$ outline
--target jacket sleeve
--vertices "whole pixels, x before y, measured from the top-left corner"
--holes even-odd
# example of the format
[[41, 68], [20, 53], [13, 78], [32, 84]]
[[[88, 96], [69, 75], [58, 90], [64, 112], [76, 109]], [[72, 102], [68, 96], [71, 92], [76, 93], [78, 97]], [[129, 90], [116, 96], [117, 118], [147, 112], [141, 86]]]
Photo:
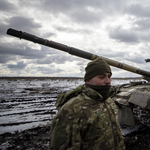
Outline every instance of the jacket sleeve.
[[70, 111], [65, 109], [61, 109], [55, 117], [53, 121], [52, 127], [51, 138], [51, 150], [76, 150], [81, 149], [82, 141], [82, 135], [81, 127], [79, 119], [73, 111]]

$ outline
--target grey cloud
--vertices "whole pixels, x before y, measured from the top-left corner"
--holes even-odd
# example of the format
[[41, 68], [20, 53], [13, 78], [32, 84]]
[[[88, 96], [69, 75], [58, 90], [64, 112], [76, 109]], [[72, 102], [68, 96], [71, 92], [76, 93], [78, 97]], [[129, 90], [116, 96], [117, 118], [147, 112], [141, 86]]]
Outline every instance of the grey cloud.
[[0, 3], [0, 11], [4, 11], [7, 12], [10, 11], [8, 12], [15, 10], [16, 10], [17, 7], [12, 3], [5, 0], [1, 0]]
[[41, 52], [45, 55], [51, 55], [55, 54], [59, 54], [61, 53], [57, 50], [53, 48], [46, 46], [41, 46]]
[[139, 42], [138, 35], [134, 32], [130, 30], [123, 29], [119, 27], [118, 27], [114, 29], [109, 32], [109, 37], [113, 39], [115, 39], [121, 42], [131, 43], [135, 43]]
[[56, 73], [60, 73], [64, 70], [54, 68], [53, 66], [52, 66], [48, 68], [46, 67], [38, 67], [37, 70], [38, 71], [42, 73], [43, 74], [51, 74]]
[[10, 61], [11, 60], [15, 60], [16, 58], [16, 56], [9, 55], [1, 54], [0, 55], [0, 63], [6, 63]]
[[81, 74], [84, 74], [85, 72], [85, 68], [82, 66], [80, 66], [80, 70]]
[[[116, 0], [112, 2], [111, 0], [106, 1], [98, 0], [92, 0], [94, 1], [88, 0], [75, 0], [77, 1], [71, 0], [68, 1], [64, 0], [54, 0], [36, 1], [36, 4], [34, 1], [30, 1], [22, 0], [17, 2], [19, 3], [14, 6], [17, 7], [22, 7], [23, 9], [30, 8], [28, 9], [33, 8], [31, 9], [35, 11], [35, 14], [37, 10], [38, 11], [42, 13], [49, 14], [49, 16], [54, 15], [52, 16], [58, 17], [58, 14], [64, 15], [67, 17], [69, 17], [70, 21], [72, 21], [82, 23], [86, 23], [90, 24], [91, 23], [95, 23], [101, 21], [104, 16], [106, 16], [111, 13], [111, 14], [116, 11], [119, 11], [121, 8], [122, 0]], [[10, 18], [10, 21], [8, 22], [10, 26], [16, 29], [28, 31], [33, 31], [32, 28], [40, 28], [41, 26], [42, 25], [36, 22], [35, 22], [34, 18], [29, 18], [18, 16], [17, 16], [19, 8], [17, 9], [16, 7], [16, 10], [15, 17]], [[5, 4], [5, 1], [3, 1], [4, 4], [7, 5], [7, 3]], [[92, 12], [91, 10], [92, 8]]]
[[51, 57], [47, 57], [42, 59], [36, 60], [37, 65], [38, 64], [49, 64], [53, 63], [53, 62]]
[[138, 64], [142, 64], [145, 63], [145, 55], [140, 54], [142, 55], [136, 54], [136, 53], [135, 51], [134, 55], [131, 56], [128, 54], [125, 55], [124, 59], [130, 61], [128, 62], [133, 62]]
[[121, 3], [122, 5], [123, 0], [117, 0], [113, 1], [109, 0], [108, 1], [98, 0], [76, 0], [77, 1], [71, 0], [67, 0], [69, 1], [63, 0], [50, 0], [52, 1], [47, 0], [41, 3], [42, 6], [41, 9], [43, 8], [43, 12], [44, 11], [52, 12], [57, 18], [59, 14], [67, 16], [71, 20], [77, 23], [94, 23], [98, 22], [102, 20], [104, 16], [107, 17], [108, 17], [107, 15], [111, 13], [112, 14], [119, 11], [120, 12], [122, 7]]
[[71, 17], [73, 21], [74, 19], [75, 23], [76, 21], [82, 23], [91, 23], [89, 24], [101, 21], [102, 19], [103, 14], [101, 13], [100, 15], [100, 12], [93, 12], [86, 9], [81, 9], [79, 10], [78, 10], [74, 12], [71, 13]]
[[135, 57], [131, 59], [129, 60], [138, 64], [145, 64], [145, 58], [143, 57], [137, 56], [139, 57]]
[[126, 7], [125, 12], [129, 14], [133, 15], [137, 17], [150, 17], [150, 7], [146, 7], [141, 4], [137, 3], [139, 4], [135, 4], [129, 5], [130, 6]]
[[[50, 6], [51, 9], [49, 9], [54, 11], [61, 12], [63, 11], [64, 12], [69, 12], [74, 9], [76, 8], [78, 10], [82, 8], [83, 9], [84, 7], [91, 6], [92, 8], [93, 4], [94, 6], [98, 6], [102, 5], [101, 1], [95, 0], [91, 1], [83, 0], [82, 1], [78, 0], [74, 1], [74, 0], [65, 1], [67, 0], [51, 0], [53, 1], [46, 0], [45, 3], [43, 3], [46, 9], [47, 7], [47, 10]], [[97, 5], [95, 5], [96, 2]]]
[[145, 61], [143, 57], [138, 57], [136, 56], [131, 58], [127, 58], [125, 59], [131, 62], [133, 62], [139, 64], [145, 63]]
[[99, 48], [96, 52], [96, 54], [103, 57], [111, 58], [114, 57], [112, 58], [122, 57], [127, 53], [125, 52], [120, 50], [118, 51], [111, 49], [107, 49]]
[[143, 19], [137, 20], [133, 23], [138, 26], [137, 29], [142, 30], [146, 30], [150, 29], [150, 19], [149, 18], [147, 19]]
[[[33, 34], [37, 34], [38, 31], [36, 30], [38, 29], [43, 26], [40, 23], [36, 22], [35, 22], [33, 18], [29, 18], [21, 16], [13, 16], [15, 17], [11, 17], [4, 20], [0, 25], [0, 37], [2, 38], [3, 36], [7, 36], [6, 33], [9, 28], [13, 28], [17, 30], [22, 30], [23, 32], [27, 32]], [[52, 33], [47, 33], [44, 35], [48, 36], [52, 36], [56, 34]]]
[[114, 8], [114, 11], [116, 9], [115, 8], [119, 8], [117, 9], [116, 10], [119, 10], [121, 6], [121, 4], [125, 1], [121, 0], [113, 0], [115, 1], [109, 0], [105, 1], [101, 0], [81, 0], [83, 1], [79, 0], [67, 0], [69, 1], [63, 0], [46, 0], [43, 2], [41, 3], [46, 7], [43, 7], [50, 10], [59, 11], [57, 10], [62, 11], [71, 11], [73, 9], [80, 10], [78, 9], [83, 9], [89, 7], [97, 8], [100, 9], [104, 9], [104, 11], [107, 7], [108, 9], [108, 10], [112, 11], [113, 10], [109, 8]]
[[27, 65], [22, 61], [18, 62], [16, 63], [18, 64], [9, 64], [6, 66], [10, 69], [24, 69]]
[[[52, 32], [47, 32], [41, 35], [44, 37], [40, 37], [45, 39], [46, 38], [52, 37], [56, 37], [56, 34]], [[31, 32], [31, 34], [32, 34], [32, 33]]]
[[45, 55], [51, 55], [63, 53], [64, 52], [60, 52], [60, 51], [50, 47], [46, 46], [41, 46], [41, 52]]
[[7, 20], [8, 24], [10, 27], [18, 30], [22, 30], [28, 32], [32, 32], [32, 33], [36, 31], [34, 30], [43, 26], [39, 23], [34, 21], [36, 20], [32, 19], [34, 18], [29, 18], [21, 16], [16, 16], [12, 17]]
[[79, 34], [83, 33], [86, 34], [90, 34], [90, 31], [86, 29], [80, 29], [74, 28], [76, 29], [69, 27], [65, 27], [59, 26], [55, 28], [57, 29], [57, 30], [62, 32], [75, 33], [81, 33]]
[[17, 30], [22, 30], [20, 31], [26, 32], [31, 34], [35, 34], [35, 36], [43, 36], [42, 38], [55, 37], [56, 37], [56, 34], [52, 32], [47, 32], [45, 31], [42, 35], [39, 31], [38, 33], [38, 28], [39, 30], [42, 26], [41, 23], [36, 22], [33, 18], [20, 16], [13, 16], [15, 17], [11, 17], [4, 20], [5, 23], [2, 22], [0, 25], [0, 37], [2, 36], [6, 36], [6, 33], [9, 28], [13, 28]]
[[[120, 51], [117, 51], [109, 49], [101, 49], [99, 50], [101, 54], [101, 56], [102, 56], [106, 58], [107, 58], [117, 61], [121, 63], [124, 63], [124, 59], [125, 60], [129, 62], [129, 65], [133, 63], [134, 61], [134, 63], [138, 63], [139, 64], [144, 63], [145, 55], [139, 55], [136, 51], [131, 55], [126, 51], [122, 51], [120, 48]], [[144, 53], [144, 50], [143, 51]]]
[[0, 25], [0, 37], [6, 36], [7, 29], [10, 27], [6, 24], [2, 23]]
[[49, 64], [54, 63], [59, 64], [63, 64], [67, 61], [73, 62], [72, 61], [75, 59], [70, 57], [72, 56], [68, 56], [65, 54], [60, 54], [62, 55], [59, 54], [57, 55], [49, 56], [40, 60], [39, 61], [38, 59], [36, 63], [41, 64]]
[[88, 62], [89, 64], [90, 60], [82, 59], [83, 60], [79, 60], [77, 63], [78, 66], [83, 67], [81, 66], [86, 66]]
[[85, 72], [85, 68], [90, 61], [91, 60], [84, 60], [80, 61], [76, 64], [79, 66], [81, 74], [84, 74]]
[[6, 46], [8, 47], [2, 46], [0, 44], [0, 55], [3, 56], [2, 62], [0, 59], [1, 64], [2, 63], [6, 63], [6, 61], [13, 60], [14, 60], [15, 55], [16, 56], [20, 56], [21, 58], [28, 59], [37, 59], [44, 58], [46, 56], [42, 51], [30, 49], [31, 48], [27, 47], [24, 49], [22, 46], [22, 48], [18, 46], [19, 47], [15, 46], [17, 47], [12, 47]]

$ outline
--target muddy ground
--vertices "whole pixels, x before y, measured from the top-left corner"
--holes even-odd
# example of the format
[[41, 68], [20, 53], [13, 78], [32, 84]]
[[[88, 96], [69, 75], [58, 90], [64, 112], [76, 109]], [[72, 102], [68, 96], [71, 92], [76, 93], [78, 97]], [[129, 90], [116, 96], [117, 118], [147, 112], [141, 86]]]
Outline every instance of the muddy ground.
[[[6, 133], [2, 135], [0, 135], [0, 149], [3, 150], [49, 150], [50, 148], [50, 136], [51, 126], [49, 125], [45, 125], [47, 126], [39, 127], [38, 127], [20, 132], [17, 132], [13, 134], [9, 133]], [[131, 133], [125, 136], [124, 138], [126, 149], [127, 150], [150, 150], [150, 129], [144, 126], [142, 126], [139, 130]]]

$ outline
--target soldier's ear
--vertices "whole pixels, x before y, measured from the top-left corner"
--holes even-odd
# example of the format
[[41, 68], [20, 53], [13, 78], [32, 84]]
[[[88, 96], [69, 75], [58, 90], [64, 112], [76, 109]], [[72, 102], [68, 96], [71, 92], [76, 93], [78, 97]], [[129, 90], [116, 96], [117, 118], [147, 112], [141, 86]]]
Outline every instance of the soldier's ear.
[[90, 84], [90, 80], [84, 82], [87, 84]]

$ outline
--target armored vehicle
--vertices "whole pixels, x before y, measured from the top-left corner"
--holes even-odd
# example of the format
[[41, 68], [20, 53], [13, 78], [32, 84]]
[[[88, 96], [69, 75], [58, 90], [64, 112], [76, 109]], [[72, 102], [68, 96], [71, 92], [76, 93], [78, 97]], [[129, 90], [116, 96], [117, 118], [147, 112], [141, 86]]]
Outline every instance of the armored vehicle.
[[[66, 45], [38, 37], [28, 33], [20, 31], [15, 30], [11, 28], [7, 30], [7, 34], [23, 39], [27, 40], [47, 46], [63, 51], [76, 56], [91, 60], [93, 60], [99, 57], [105, 60], [109, 65], [135, 73], [143, 76], [143, 80], [138, 82], [131, 82], [130, 84], [126, 84], [119, 86], [112, 86], [111, 95], [112, 99], [114, 100], [117, 105], [119, 109], [119, 114], [118, 112], [119, 120], [121, 125], [135, 126], [136, 122], [139, 122], [145, 124], [150, 127], [150, 73], [149, 71], [145, 71], [129, 65], [122, 63], [100, 56], [80, 50], [76, 48], [70, 47]], [[149, 59], [147, 59], [146, 62], [149, 62]]]

